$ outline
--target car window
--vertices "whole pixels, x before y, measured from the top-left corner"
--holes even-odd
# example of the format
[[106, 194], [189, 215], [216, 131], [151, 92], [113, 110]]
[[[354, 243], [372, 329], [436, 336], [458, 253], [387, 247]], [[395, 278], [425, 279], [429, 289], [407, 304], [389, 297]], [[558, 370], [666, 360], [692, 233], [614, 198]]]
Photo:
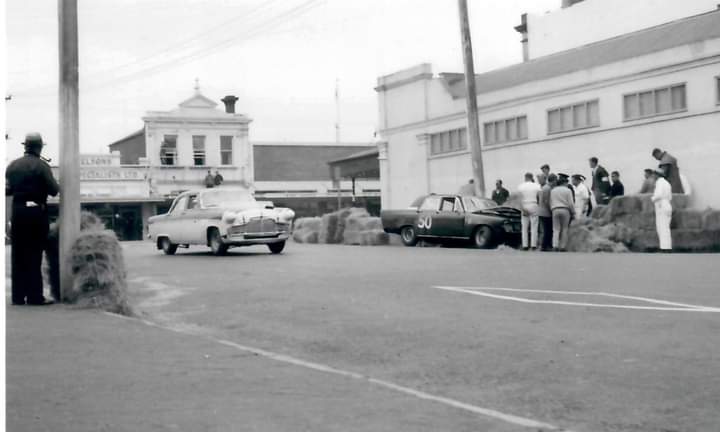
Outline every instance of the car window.
[[170, 213], [176, 215], [181, 213], [186, 209], [187, 205], [187, 196], [183, 196], [176, 201], [175, 204], [171, 210]]
[[456, 201], [455, 197], [444, 197], [442, 200], [440, 210], [444, 212], [450, 212], [459, 211], [459, 204], [458, 202], [456, 206]]
[[428, 196], [420, 207], [420, 210], [437, 210], [439, 209], [440, 201], [440, 197], [436, 196]]
[[196, 195], [191, 195], [190, 197], [189, 195], [189, 200], [187, 205], [187, 209], [195, 209], [199, 208], [199, 203], [198, 196]]
[[494, 201], [490, 200], [473, 197], [464, 197], [465, 207], [467, 211], [472, 212], [480, 210], [485, 210], [490, 208], [497, 207], [497, 205]]

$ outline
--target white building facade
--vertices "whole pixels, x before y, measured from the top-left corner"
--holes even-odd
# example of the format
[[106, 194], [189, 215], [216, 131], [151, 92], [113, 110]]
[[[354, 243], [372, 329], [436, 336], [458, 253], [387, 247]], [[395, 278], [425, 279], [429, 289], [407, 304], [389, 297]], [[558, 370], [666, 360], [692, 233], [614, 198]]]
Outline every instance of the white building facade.
[[[657, 161], [650, 156], [654, 147], [665, 150], [678, 158], [681, 172], [689, 179], [693, 190], [693, 204], [697, 207], [720, 207], [720, 194], [714, 185], [719, 174], [720, 150], [720, 11], [714, 10], [703, 14], [679, 18], [674, 21], [558, 52], [537, 56], [524, 63], [476, 76], [486, 192], [489, 197], [496, 179], [502, 179], [509, 190], [522, 182], [524, 172], [539, 172], [540, 165], [548, 163], [553, 172], [581, 173], [589, 177], [588, 158], [595, 156], [606, 169], [619, 171], [627, 194], [639, 190], [643, 177], [643, 169], [657, 167]], [[378, 78], [379, 122], [383, 141], [380, 145], [382, 208], [406, 207], [417, 196], [428, 193], [454, 193], [473, 176], [470, 153], [466, 140], [465, 88], [462, 74], [434, 74], [430, 64], [423, 65]], [[593, 16], [581, 16], [582, 9], [593, 11], [599, 0], [586, 0], [556, 13], [566, 15], [574, 10], [573, 25], [566, 28], [565, 38], [581, 30], [576, 23], [593, 26]], [[532, 54], [532, 19], [528, 19], [526, 29]], [[648, 7], [657, 2], [641, 0]]]

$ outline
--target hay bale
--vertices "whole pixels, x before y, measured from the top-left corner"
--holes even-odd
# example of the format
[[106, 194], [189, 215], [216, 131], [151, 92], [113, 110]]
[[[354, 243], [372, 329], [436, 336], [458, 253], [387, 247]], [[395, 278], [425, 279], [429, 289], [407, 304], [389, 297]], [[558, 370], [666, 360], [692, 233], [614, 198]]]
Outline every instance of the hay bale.
[[363, 245], [363, 231], [357, 230], [346, 230], [343, 235], [343, 244], [348, 245]]
[[[59, 228], [60, 218], [59, 220], [49, 226], [48, 240], [45, 252], [45, 259], [43, 262], [43, 271], [45, 278], [50, 286], [51, 295], [57, 301], [61, 301], [60, 295], [59, 246]], [[80, 226], [81, 232], [86, 231], [97, 231], [104, 230], [105, 226], [102, 220], [93, 213], [86, 211], [81, 211]]]
[[592, 225], [586, 224], [576, 224], [570, 227], [568, 234], [568, 241], [567, 250], [577, 252], [627, 252], [626, 246], [621, 243], [612, 241], [599, 235]]
[[127, 299], [126, 273], [121, 246], [113, 231], [106, 230], [88, 230], [81, 233], [71, 248], [69, 257], [73, 279], [72, 291], [63, 294], [66, 301], [84, 306], [92, 306], [99, 307], [107, 311], [129, 315], [131, 311]]
[[322, 223], [321, 217], [307, 217], [305, 218], [298, 218], [294, 223], [294, 229], [298, 230], [302, 230], [319, 231]]
[[702, 223], [702, 229], [710, 231], [720, 230], [720, 210], [707, 210], [703, 216]]
[[701, 252], [720, 251], [720, 230], [716, 231], [708, 231], [696, 229], [680, 229], [672, 231], [673, 249], [678, 251], [697, 252]]
[[366, 222], [364, 228], [366, 230], [383, 230], [383, 227], [382, 223], [381, 218], [377, 217], [370, 217], [366, 219]]
[[684, 210], [674, 211], [672, 215], [671, 226], [672, 229], [697, 230], [702, 229], [704, 212], [696, 210]]
[[389, 244], [390, 239], [388, 234], [381, 230], [366, 230], [368, 231], [363, 231], [361, 235], [362, 239], [362, 245], [371, 246], [385, 245]]
[[329, 244], [338, 243], [336, 240], [337, 236], [338, 226], [339, 217], [337, 213], [330, 213], [322, 216], [321, 220], [322, 220], [321, 226], [319, 232], [319, 243]]
[[317, 244], [319, 239], [319, 232], [312, 230], [301, 230], [293, 232], [293, 240], [299, 243]]
[[610, 216], [609, 207], [608, 205], [598, 205], [593, 208], [591, 215], [591, 218], [594, 220], [604, 221], [609, 220]]
[[610, 219], [614, 221], [617, 217], [622, 215], [640, 213], [642, 210], [643, 201], [645, 197], [641, 195], [629, 195], [625, 196], [620, 196], [612, 199], [609, 204], [609, 209]]
[[659, 239], [656, 231], [644, 230], [637, 230], [633, 232], [632, 239], [629, 246], [632, 251], [640, 252], [644, 252], [656, 250], [659, 248]]

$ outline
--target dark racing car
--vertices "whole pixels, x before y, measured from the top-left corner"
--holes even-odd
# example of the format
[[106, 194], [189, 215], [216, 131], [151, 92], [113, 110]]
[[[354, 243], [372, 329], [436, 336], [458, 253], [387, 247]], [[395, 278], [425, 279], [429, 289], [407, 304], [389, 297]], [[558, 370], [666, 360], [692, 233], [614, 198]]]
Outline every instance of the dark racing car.
[[419, 198], [406, 210], [387, 210], [380, 212], [384, 231], [388, 233], [400, 234], [403, 244], [413, 247], [420, 240], [441, 243], [455, 243], [461, 241], [479, 248], [491, 248], [504, 243], [515, 247], [519, 242], [521, 230], [520, 211], [514, 208], [498, 206], [493, 200], [469, 196], [431, 194]]

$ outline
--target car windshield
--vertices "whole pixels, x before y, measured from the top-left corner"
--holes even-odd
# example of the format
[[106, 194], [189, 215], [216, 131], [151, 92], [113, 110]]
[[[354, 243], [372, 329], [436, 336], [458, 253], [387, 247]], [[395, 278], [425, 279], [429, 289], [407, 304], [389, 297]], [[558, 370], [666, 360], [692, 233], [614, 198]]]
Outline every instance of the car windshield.
[[466, 211], [471, 212], [479, 211], [497, 207], [497, 204], [493, 201], [488, 199], [484, 199], [475, 197], [462, 197], [465, 205]]
[[256, 205], [256, 202], [250, 191], [242, 189], [229, 189], [223, 190], [218, 190], [204, 191], [202, 194], [202, 205], [207, 208], [224, 207], [243, 206], [241, 207]]

